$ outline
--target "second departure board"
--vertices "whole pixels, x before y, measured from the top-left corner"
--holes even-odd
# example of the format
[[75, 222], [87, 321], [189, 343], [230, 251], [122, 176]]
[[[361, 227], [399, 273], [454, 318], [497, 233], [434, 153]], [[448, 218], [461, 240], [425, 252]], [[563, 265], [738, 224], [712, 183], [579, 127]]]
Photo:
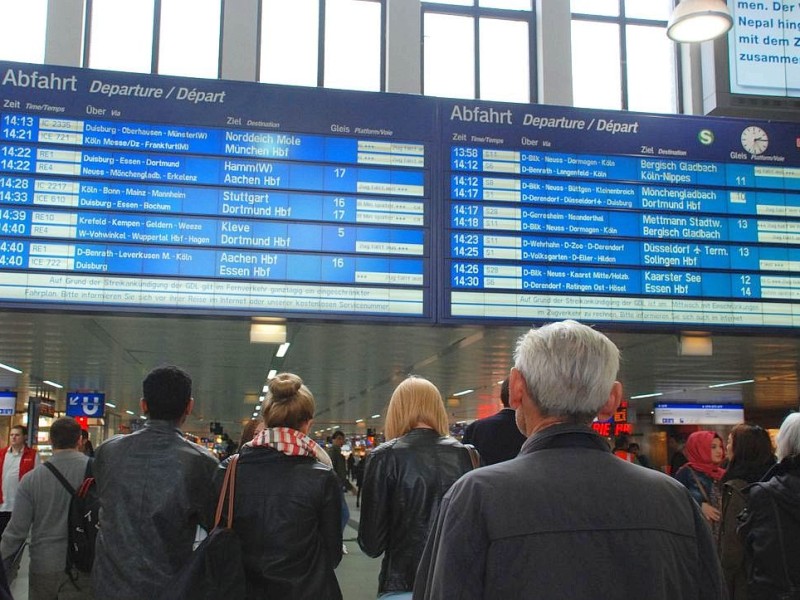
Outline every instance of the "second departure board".
[[800, 174], [800, 128], [786, 124], [689, 117], [672, 117], [539, 106], [481, 105], [453, 101], [442, 107], [447, 202], [445, 254], [448, 277], [444, 310], [446, 319], [477, 318], [544, 320], [571, 318], [592, 322], [793, 327], [800, 325]]
[[212, 312], [280, 313], [432, 319], [430, 260], [430, 143], [435, 115], [421, 99], [373, 95], [369, 102], [355, 102], [365, 94], [126, 74], [0, 62], [0, 300], [9, 301]]

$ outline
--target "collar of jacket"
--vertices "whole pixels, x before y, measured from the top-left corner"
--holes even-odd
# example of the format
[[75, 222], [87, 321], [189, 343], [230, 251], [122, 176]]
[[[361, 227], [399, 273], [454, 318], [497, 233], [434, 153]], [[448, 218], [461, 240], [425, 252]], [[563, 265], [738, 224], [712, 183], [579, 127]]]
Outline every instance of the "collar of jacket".
[[588, 425], [574, 424], [554, 424], [530, 436], [524, 443], [519, 454], [527, 454], [553, 447], [585, 447], [590, 449], [611, 452], [607, 443]]
[[422, 427], [416, 427], [418, 428], [413, 428], [401, 437], [411, 436], [415, 437], [426, 436], [440, 437], [438, 432], [434, 429]]
[[773, 477], [792, 472], [800, 471], [800, 455], [794, 455], [796, 456], [787, 457], [780, 461], [767, 471], [761, 479], [761, 481], [768, 481]]
[[148, 419], [145, 424], [146, 429], [162, 432], [174, 432], [182, 436], [184, 435], [179, 428], [176, 421]]

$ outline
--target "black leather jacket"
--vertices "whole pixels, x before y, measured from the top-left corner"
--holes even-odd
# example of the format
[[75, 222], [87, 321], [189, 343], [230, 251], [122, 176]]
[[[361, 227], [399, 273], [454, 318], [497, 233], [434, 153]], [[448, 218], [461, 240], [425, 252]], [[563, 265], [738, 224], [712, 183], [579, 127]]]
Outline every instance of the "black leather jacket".
[[748, 572], [748, 598], [756, 600], [771, 600], [782, 597], [793, 585], [795, 590], [800, 590], [800, 456], [794, 456], [783, 460], [764, 476], [765, 482], [754, 484], [745, 490], [748, 494], [748, 509], [743, 515], [745, 519], [737, 531], [744, 543], [746, 555], [751, 566]]
[[[271, 448], [243, 446], [237, 466], [233, 528], [239, 535], [242, 546], [247, 592], [246, 599], [317, 600], [341, 600], [342, 596], [334, 570], [342, 558], [341, 493], [338, 478], [331, 468], [308, 456], [288, 456]], [[228, 461], [221, 464], [215, 476], [215, 489], [220, 490]]]
[[473, 468], [467, 448], [453, 438], [440, 436], [435, 430], [419, 428], [381, 445], [367, 457], [362, 490], [362, 501], [358, 539], [359, 545], [366, 554], [374, 558], [385, 552], [379, 578], [379, 594], [395, 591], [412, 591], [415, 575], [430, 527], [435, 520], [442, 496], [459, 477]]
[[132, 434], [112, 437], [97, 448], [93, 468], [101, 501], [100, 524], [92, 575], [95, 597], [119, 600], [150, 599], [159, 594], [191, 554], [198, 524], [209, 530], [213, 520], [216, 499], [213, 493], [212, 480], [218, 462], [208, 450], [186, 440], [172, 422], [150, 420], [143, 429]]

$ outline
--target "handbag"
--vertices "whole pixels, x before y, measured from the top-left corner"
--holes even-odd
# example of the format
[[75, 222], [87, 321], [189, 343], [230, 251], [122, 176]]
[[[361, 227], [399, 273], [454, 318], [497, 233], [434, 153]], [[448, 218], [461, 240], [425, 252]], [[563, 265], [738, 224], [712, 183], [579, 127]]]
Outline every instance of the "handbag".
[[472, 465], [473, 469], [477, 469], [480, 465], [480, 455], [477, 449], [474, 445], [470, 444], [464, 444], [464, 446], [468, 451]]
[[[241, 542], [238, 535], [232, 527], [233, 521], [235, 484], [237, 465], [239, 454], [232, 457], [228, 465], [218, 500], [213, 528], [208, 536], [197, 546], [186, 563], [159, 596], [159, 600], [218, 600], [222, 598], [244, 598], [246, 591], [245, 576], [243, 567]], [[226, 524], [221, 524], [222, 512], [227, 497]]]

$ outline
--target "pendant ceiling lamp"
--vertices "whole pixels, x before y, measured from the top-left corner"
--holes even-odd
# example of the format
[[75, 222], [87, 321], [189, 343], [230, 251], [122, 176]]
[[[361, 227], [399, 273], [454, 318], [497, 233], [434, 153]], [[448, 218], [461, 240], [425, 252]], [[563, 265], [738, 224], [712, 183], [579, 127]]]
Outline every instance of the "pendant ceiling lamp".
[[701, 42], [714, 39], [728, 32], [733, 24], [732, 17], [724, 0], [683, 0], [675, 8], [669, 20], [667, 30], [667, 36], [675, 42]]

